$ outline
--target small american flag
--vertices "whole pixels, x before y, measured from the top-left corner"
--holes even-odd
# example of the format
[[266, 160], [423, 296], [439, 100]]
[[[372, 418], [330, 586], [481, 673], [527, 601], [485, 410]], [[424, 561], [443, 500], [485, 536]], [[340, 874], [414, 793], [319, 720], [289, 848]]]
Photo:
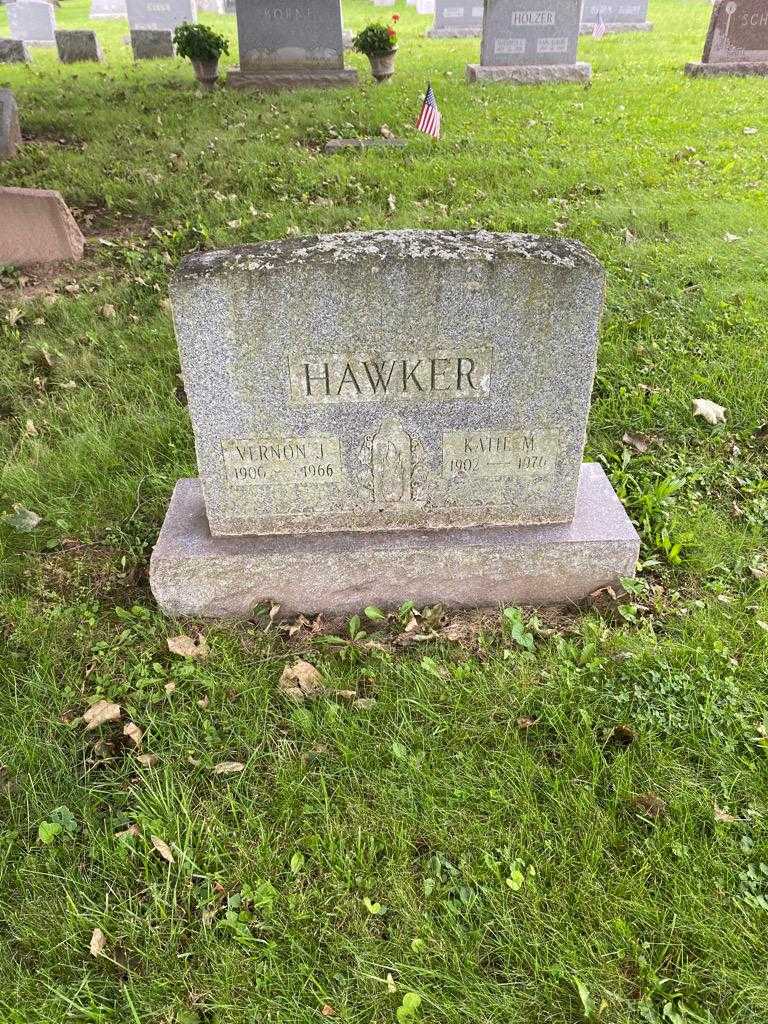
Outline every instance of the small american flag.
[[601, 11], [598, 11], [597, 19], [592, 32], [593, 39], [600, 39], [606, 34], [606, 26]]
[[427, 89], [421, 110], [416, 123], [416, 129], [437, 139], [440, 139], [441, 117], [431, 85], [428, 83]]

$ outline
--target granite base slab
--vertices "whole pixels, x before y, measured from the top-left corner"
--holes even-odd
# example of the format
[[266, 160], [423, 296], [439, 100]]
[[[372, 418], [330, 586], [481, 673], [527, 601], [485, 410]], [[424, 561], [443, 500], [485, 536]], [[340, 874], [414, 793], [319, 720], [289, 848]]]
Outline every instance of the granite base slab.
[[764, 77], [768, 76], [768, 61], [757, 61], [753, 62], [726, 62], [720, 63], [690, 62], [685, 65], [685, 75], [692, 77], [714, 77], [725, 76], [748, 77], [753, 76]]
[[243, 618], [262, 602], [278, 602], [285, 614], [355, 612], [368, 605], [391, 609], [410, 599], [418, 606], [440, 603], [452, 607], [474, 607], [500, 604], [544, 604], [579, 603], [594, 591], [633, 574], [639, 553], [639, 538], [602, 468], [596, 464], [582, 465], [575, 516], [572, 523], [529, 527], [475, 527], [463, 529], [213, 538], [209, 531], [200, 484], [196, 479], [181, 479], [177, 484], [150, 563], [150, 587], [161, 609], [169, 615], [214, 618]]
[[591, 65], [585, 61], [566, 65], [532, 65], [510, 66], [491, 66], [472, 64], [466, 65], [466, 76], [469, 83], [479, 82], [517, 84], [580, 83], [589, 81], [591, 77]]
[[313, 88], [326, 88], [356, 85], [358, 80], [357, 71], [353, 69], [306, 70], [302, 69], [258, 72], [232, 68], [227, 74], [227, 85], [236, 89], [253, 89], [267, 92], [292, 89]]
[[[641, 23], [606, 23], [605, 28], [606, 34], [615, 34], [637, 32], [648, 32], [654, 29], [653, 23], [647, 22]], [[593, 35], [594, 24], [583, 24], [580, 28], [580, 35], [584, 36]]]

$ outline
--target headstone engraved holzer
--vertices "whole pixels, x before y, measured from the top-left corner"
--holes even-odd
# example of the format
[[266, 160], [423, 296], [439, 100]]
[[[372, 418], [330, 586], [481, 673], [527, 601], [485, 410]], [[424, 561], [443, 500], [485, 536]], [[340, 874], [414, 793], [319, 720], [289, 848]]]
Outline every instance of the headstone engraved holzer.
[[[599, 263], [578, 243], [527, 236], [431, 231], [352, 233], [264, 244], [188, 257], [177, 272], [172, 285], [173, 311], [197, 449], [200, 481], [180, 481], [153, 559], [152, 586], [163, 608], [204, 614], [242, 613], [248, 603], [294, 587], [297, 558], [302, 564], [302, 585], [282, 596], [300, 610], [330, 608], [342, 589], [347, 607], [394, 599], [400, 574], [421, 571], [420, 591], [433, 601], [480, 604], [490, 580], [503, 599], [570, 600], [630, 572], [637, 556], [637, 538], [599, 467], [581, 467], [604, 277]], [[206, 543], [183, 526], [203, 517]], [[247, 578], [233, 590], [232, 572], [244, 572]], [[401, 601], [413, 596], [401, 578]], [[274, 565], [292, 551], [281, 572]]]
[[699, 77], [724, 75], [745, 76], [768, 76], [768, 0], [716, 0], [711, 16], [701, 62], [688, 63], [685, 68], [686, 74]]
[[531, 84], [551, 82], [579, 82], [589, 80], [591, 73], [590, 65], [576, 60], [582, 4], [580, 0], [485, 0], [481, 48], [481, 63], [467, 65], [468, 81], [496, 81], [517, 84]]

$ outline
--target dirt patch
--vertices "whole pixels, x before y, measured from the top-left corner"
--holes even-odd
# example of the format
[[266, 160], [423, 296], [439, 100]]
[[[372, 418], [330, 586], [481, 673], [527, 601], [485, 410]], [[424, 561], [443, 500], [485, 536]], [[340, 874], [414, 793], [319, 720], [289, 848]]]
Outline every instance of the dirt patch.
[[30, 556], [30, 563], [24, 574], [28, 589], [36, 591], [47, 599], [68, 602], [80, 599], [86, 599], [124, 606], [129, 606], [147, 598], [148, 584], [146, 570], [142, 565], [126, 569], [121, 564], [122, 553], [105, 545], [88, 545], [75, 540], [64, 540], [60, 549], [47, 553]]

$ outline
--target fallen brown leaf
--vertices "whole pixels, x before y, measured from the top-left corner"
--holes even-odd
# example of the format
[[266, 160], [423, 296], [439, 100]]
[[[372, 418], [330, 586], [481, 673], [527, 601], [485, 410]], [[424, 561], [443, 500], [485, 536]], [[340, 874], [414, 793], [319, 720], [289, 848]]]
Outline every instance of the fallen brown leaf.
[[667, 805], [665, 801], [655, 793], [650, 792], [634, 796], [632, 802], [634, 807], [642, 816], [652, 819], [658, 819], [666, 813], [667, 809]]
[[714, 808], [714, 817], [716, 821], [724, 823], [734, 823], [739, 819], [722, 809], [715, 803]]
[[89, 945], [89, 952], [94, 957], [98, 957], [103, 951], [106, 945], [106, 937], [100, 928], [96, 927], [93, 931]]
[[142, 766], [149, 768], [154, 767], [159, 761], [158, 756], [150, 753], [146, 753], [138, 756], [136, 759]]
[[316, 698], [325, 692], [325, 687], [319, 671], [311, 664], [303, 660], [299, 660], [292, 666], [286, 665], [282, 673], [279, 683], [279, 688], [288, 698], [298, 702]]
[[634, 435], [629, 433], [625, 433], [622, 438], [623, 443], [632, 448], [636, 451], [641, 454], [647, 451], [651, 443], [649, 439], [643, 435], [639, 434]]
[[331, 1004], [325, 1003], [321, 1010], [321, 1015], [327, 1018], [332, 1017], [336, 1015], [336, 1010]]
[[221, 762], [214, 766], [213, 773], [217, 775], [238, 773], [244, 770], [245, 764], [240, 762], [232, 761], [227, 762]]
[[526, 716], [521, 716], [516, 721], [517, 726], [522, 730], [526, 730], [538, 724], [539, 719]]
[[100, 700], [87, 709], [84, 713], [82, 717], [86, 724], [86, 731], [93, 729], [107, 722], [120, 719], [121, 712], [120, 705], [104, 700]]
[[166, 639], [169, 652], [185, 657], [196, 658], [203, 660], [208, 657], [209, 651], [207, 643], [205, 639], [202, 635], [198, 636], [196, 640], [186, 635], [181, 635]]
[[141, 833], [138, 825], [134, 823], [127, 828], [114, 834], [116, 838], [121, 838], [129, 836], [136, 837]]
[[127, 737], [136, 747], [140, 746], [143, 736], [143, 731], [132, 721], [126, 724], [123, 729], [123, 735]]
[[174, 864], [175, 862], [174, 858], [169, 846], [159, 837], [152, 835], [150, 838], [153, 847], [167, 863]]

